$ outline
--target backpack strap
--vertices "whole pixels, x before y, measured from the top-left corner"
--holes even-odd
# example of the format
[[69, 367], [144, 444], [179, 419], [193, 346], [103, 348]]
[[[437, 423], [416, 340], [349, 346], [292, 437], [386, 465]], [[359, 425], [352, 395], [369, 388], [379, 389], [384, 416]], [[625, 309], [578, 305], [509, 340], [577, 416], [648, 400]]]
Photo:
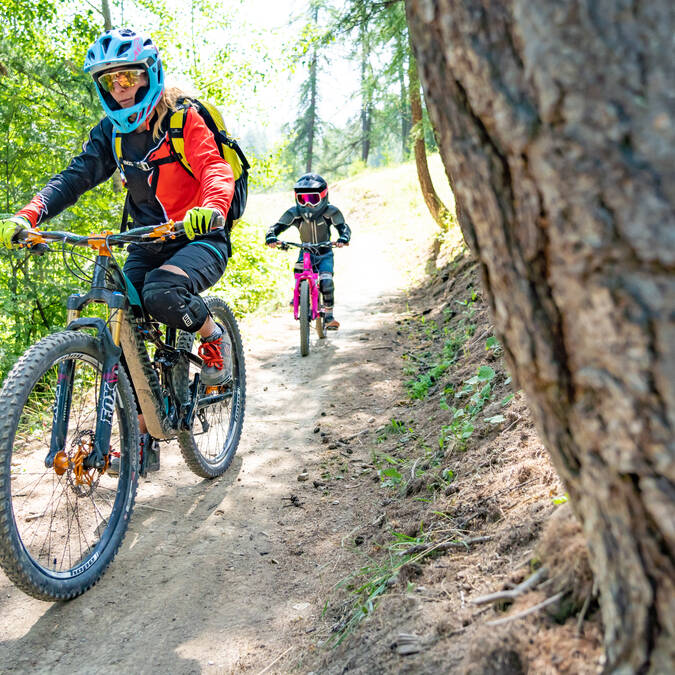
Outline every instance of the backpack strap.
[[185, 170], [194, 178], [194, 174], [186, 157], [185, 150], [184, 132], [187, 116], [187, 107], [181, 107], [171, 114], [169, 121], [169, 130], [168, 128], [170, 150], [173, 157], [173, 161], [179, 161]]
[[112, 149], [114, 158], [121, 176], [122, 181], [126, 188], [126, 179], [122, 165], [122, 152], [121, 145], [122, 139], [117, 133], [116, 129], [113, 126], [112, 135]]

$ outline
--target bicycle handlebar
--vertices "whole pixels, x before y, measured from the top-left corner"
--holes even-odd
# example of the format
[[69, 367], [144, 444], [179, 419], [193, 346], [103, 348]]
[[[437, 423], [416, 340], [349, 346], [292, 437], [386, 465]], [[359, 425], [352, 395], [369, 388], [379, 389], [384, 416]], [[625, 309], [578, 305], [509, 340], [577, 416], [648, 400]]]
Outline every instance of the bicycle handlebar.
[[71, 232], [51, 230], [45, 231], [34, 229], [25, 229], [18, 232], [15, 236], [17, 243], [26, 247], [37, 254], [41, 254], [49, 249], [47, 242], [58, 241], [77, 246], [86, 246], [97, 248], [114, 245], [121, 246], [127, 243], [149, 243], [171, 239], [185, 235], [182, 221], [170, 221], [157, 225], [135, 228], [129, 232], [116, 234], [105, 232], [87, 235], [79, 235]]
[[314, 243], [298, 243], [289, 241], [277, 240], [277, 242], [282, 250], [287, 250], [290, 246], [294, 247], [311, 250], [316, 249], [323, 247], [335, 247], [337, 242], [329, 241], [320, 242]]

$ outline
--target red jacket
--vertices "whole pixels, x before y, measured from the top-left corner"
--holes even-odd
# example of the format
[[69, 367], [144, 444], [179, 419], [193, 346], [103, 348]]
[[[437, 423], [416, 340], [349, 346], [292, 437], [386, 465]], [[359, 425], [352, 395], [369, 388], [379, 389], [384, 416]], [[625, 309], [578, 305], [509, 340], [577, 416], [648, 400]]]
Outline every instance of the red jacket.
[[[216, 208], [226, 217], [234, 192], [234, 179], [231, 167], [219, 154], [214, 137], [195, 108], [188, 108], [184, 130], [185, 152], [194, 174], [194, 179], [178, 161], [142, 168], [124, 165], [124, 169], [129, 197], [129, 215], [135, 226], [159, 224], [168, 220], [182, 220], [187, 210], [196, 206]], [[83, 193], [111, 177], [117, 167], [112, 146], [112, 123], [105, 117], [91, 131], [81, 153], [73, 159], [65, 170], [53, 177], [41, 191], [17, 214], [27, 218], [33, 226], [37, 226], [75, 203]], [[145, 130], [122, 135], [122, 157], [126, 160], [143, 163], [168, 157], [171, 152], [166, 132], [158, 141], [152, 141], [152, 131]]]

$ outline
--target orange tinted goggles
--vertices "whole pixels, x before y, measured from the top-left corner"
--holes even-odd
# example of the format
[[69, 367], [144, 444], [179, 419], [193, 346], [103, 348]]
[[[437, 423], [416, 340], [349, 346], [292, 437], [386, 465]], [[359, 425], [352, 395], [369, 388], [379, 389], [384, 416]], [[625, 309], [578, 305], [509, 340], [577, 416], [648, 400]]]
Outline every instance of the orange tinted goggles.
[[127, 89], [132, 87], [139, 83], [146, 72], [142, 69], [131, 69], [105, 73], [96, 78], [105, 91], [112, 92], [116, 83], [123, 89]]

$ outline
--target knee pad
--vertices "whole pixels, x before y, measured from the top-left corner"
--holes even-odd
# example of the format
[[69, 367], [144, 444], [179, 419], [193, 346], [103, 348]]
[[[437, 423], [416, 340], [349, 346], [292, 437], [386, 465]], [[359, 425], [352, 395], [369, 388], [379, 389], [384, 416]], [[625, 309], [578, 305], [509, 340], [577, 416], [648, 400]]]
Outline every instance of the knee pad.
[[332, 293], [334, 290], [334, 284], [332, 276], [324, 276], [322, 273], [319, 278], [319, 285], [321, 292], [325, 294], [328, 293]]
[[189, 332], [196, 332], [204, 323], [209, 315], [208, 310], [203, 300], [197, 295], [192, 292], [192, 282], [190, 278], [160, 269], [155, 269], [147, 274], [143, 290], [143, 301], [145, 308], [154, 318], [171, 327], [185, 330]]

